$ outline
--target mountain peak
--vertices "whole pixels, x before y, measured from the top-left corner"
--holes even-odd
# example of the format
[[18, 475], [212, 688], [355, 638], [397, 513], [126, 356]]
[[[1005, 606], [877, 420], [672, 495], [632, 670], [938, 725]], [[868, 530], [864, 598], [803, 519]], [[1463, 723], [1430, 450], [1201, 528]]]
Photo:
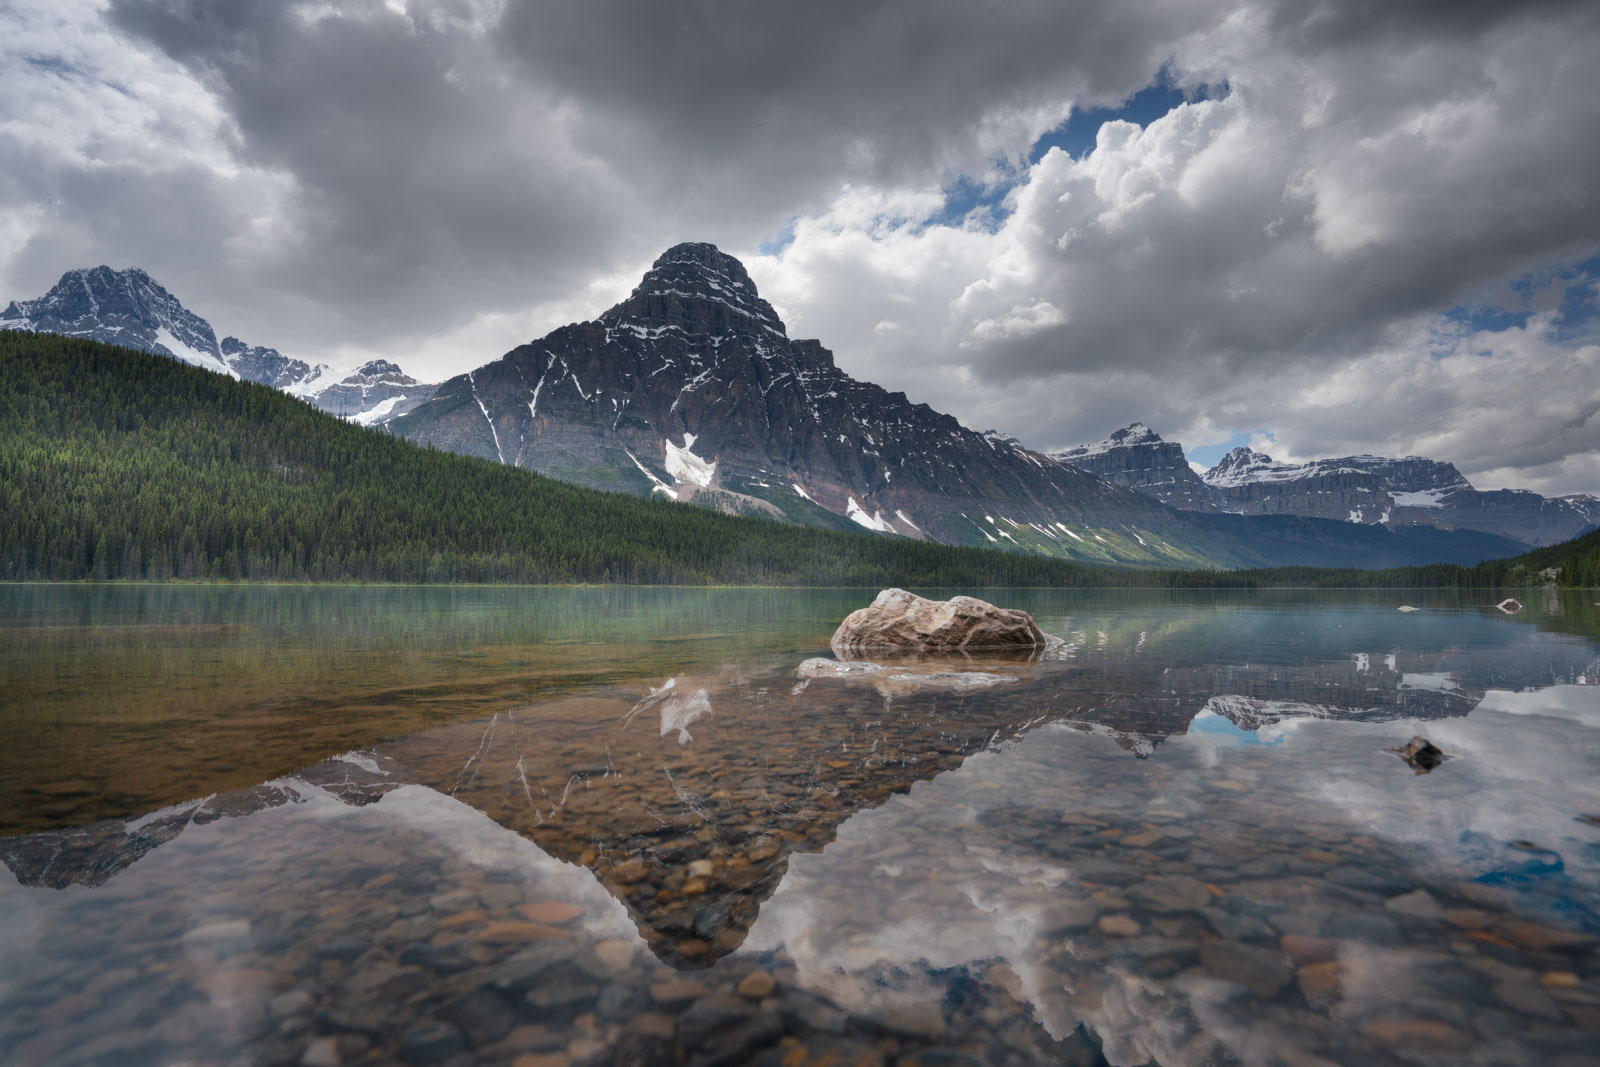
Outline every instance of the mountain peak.
[[1108, 438], [1096, 443], [1075, 446], [1049, 455], [1058, 460], [1069, 463], [1089, 457], [1101, 455], [1117, 449], [1140, 445], [1166, 445], [1158, 434], [1141, 422], [1133, 422], [1126, 427], [1113, 432]]
[[716, 245], [706, 242], [683, 242], [670, 247], [659, 256], [652, 265], [652, 270], [661, 269], [674, 264], [697, 265], [714, 274], [725, 274], [738, 280], [743, 284], [754, 288], [741, 261], [723, 252]]
[[786, 339], [786, 328], [771, 305], [762, 299], [742, 263], [710, 243], [688, 242], [671, 246], [657, 258], [629, 297], [603, 314], [599, 320], [609, 325], [655, 330], [676, 329], [689, 333], [716, 336], [763, 331]]
[[1156, 443], [1161, 441], [1160, 437], [1144, 423], [1135, 421], [1124, 428], [1114, 432], [1110, 437], [1110, 441], [1117, 444], [1128, 445], [1143, 443]]

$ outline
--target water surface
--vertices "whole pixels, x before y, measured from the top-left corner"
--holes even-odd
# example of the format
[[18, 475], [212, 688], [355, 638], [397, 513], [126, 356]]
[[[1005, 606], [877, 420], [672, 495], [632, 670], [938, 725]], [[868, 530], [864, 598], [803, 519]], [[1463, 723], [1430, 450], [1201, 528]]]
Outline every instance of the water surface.
[[[1049, 658], [901, 663], [841, 673], [825, 646], [831, 630], [872, 591], [34, 587], [0, 589], [0, 909], [0, 1063], [787, 1063], [1589, 1063], [1600, 1036], [1600, 616], [1590, 598], [1548, 591], [1515, 616], [1472, 594], [974, 591], [1030, 612], [1066, 645]], [[1392, 751], [1420, 733], [1445, 752], [1444, 764], [1420, 774]]]

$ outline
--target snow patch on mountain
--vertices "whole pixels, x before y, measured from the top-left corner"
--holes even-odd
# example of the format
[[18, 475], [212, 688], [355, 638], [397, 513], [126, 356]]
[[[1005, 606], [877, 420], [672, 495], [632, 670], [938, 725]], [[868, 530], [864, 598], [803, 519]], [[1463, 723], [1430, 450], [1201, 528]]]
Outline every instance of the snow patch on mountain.
[[882, 533], [894, 533], [892, 525], [883, 519], [881, 511], [869, 516], [852, 494], [847, 498], [847, 517], [852, 521], [868, 529]]
[[166, 354], [185, 362], [234, 377], [239, 379], [239, 374], [231, 367], [224, 363], [219, 356], [186, 343], [178, 338], [166, 324], [162, 324], [156, 331], [154, 341], [157, 346], [166, 350]]
[[666, 470], [677, 482], [694, 484], [703, 487], [710, 487], [715, 474], [717, 462], [705, 460], [690, 450], [696, 440], [695, 435], [685, 433], [683, 447], [676, 446], [669, 440], [663, 440]]
[[407, 400], [407, 396], [401, 395], [388, 398], [378, 403], [375, 407], [350, 417], [348, 421], [364, 426], [379, 424], [388, 418], [397, 405]]
[[640, 462], [632, 452], [624, 449], [625, 453], [634, 464], [653, 484], [652, 493], [661, 492], [673, 500], [677, 500], [679, 496], [677, 490], [666, 484]]
[[1162, 439], [1146, 425], [1141, 422], [1134, 422], [1125, 428], [1115, 431], [1106, 439], [1096, 443], [1077, 446], [1053, 453], [1048, 453], [1049, 457], [1058, 461], [1070, 463], [1074, 457], [1079, 458], [1104, 454], [1117, 449], [1129, 447], [1136, 445], [1162, 443]]
[[1414, 492], [1392, 492], [1391, 495], [1396, 506], [1422, 508], [1436, 508], [1442, 505], [1441, 498], [1455, 490], [1449, 489], [1436, 489]]

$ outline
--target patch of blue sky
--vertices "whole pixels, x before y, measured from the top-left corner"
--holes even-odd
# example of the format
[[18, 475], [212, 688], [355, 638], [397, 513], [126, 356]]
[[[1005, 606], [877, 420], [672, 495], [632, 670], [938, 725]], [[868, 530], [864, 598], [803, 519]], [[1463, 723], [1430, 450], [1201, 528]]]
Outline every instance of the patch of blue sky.
[[1238, 745], [1254, 745], [1271, 746], [1281, 744], [1284, 739], [1283, 734], [1274, 734], [1268, 739], [1262, 737], [1258, 731], [1246, 731], [1218, 713], [1203, 710], [1192, 719], [1187, 728], [1186, 734], [1192, 736], [1201, 735], [1233, 742]]
[[1235, 433], [1226, 441], [1220, 444], [1202, 446], [1193, 448], [1185, 447], [1185, 456], [1189, 461], [1199, 463], [1208, 468], [1213, 466], [1234, 448], [1249, 446], [1253, 438], [1259, 435], [1267, 435], [1268, 431], [1264, 429]]
[[1533, 313], [1555, 309], [1559, 312], [1555, 326], [1556, 339], [1567, 342], [1587, 341], [1600, 335], [1600, 253], [1570, 264], [1531, 272], [1485, 290], [1477, 296], [1445, 311], [1444, 318], [1474, 330], [1494, 331], [1524, 327]]
[[24, 57], [24, 61], [36, 69], [66, 75], [75, 75], [81, 73], [77, 68], [70, 64], [61, 56], [36, 55]]
[[[1029, 148], [1028, 165], [1036, 164], [1051, 148], [1059, 148], [1079, 160], [1094, 148], [1101, 125], [1111, 121], [1131, 121], [1143, 128], [1185, 102], [1225, 97], [1229, 87], [1204, 85], [1187, 93], [1174, 83], [1169, 67], [1162, 67], [1154, 81], [1113, 108], [1075, 109], [1066, 122], [1043, 135]], [[977, 225], [990, 230], [997, 228], [1012, 211], [1006, 202], [1008, 194], [1026, 179], [1026, 173], [1002, 166], [996, 169], [1006, 177], [988, 184], [962, 174], [943, 188], [945, 203], [942, 211], [927, 221], [928, 225], [948, 226]]]
[[1030, 149], [1029, 163], [1037, 163], [1051, 148], [1059, 148], [1074, 159], [1081, 159], [1095, 147], [1100, 126], [1111, 121], [1128, 121], [1144, 128], [1184, 103], [1226, 97], [1229, 89], [1226, 83], [1214, 86], [1203, 85], [1187, 93], [1173, 82], [1169, 68], [1164, 67], [1153, 82], [1114, 108], [1075, 109], [1065, 123], [1040, 137]]
[[795, 241], [797, 218], [791, 217], [781, 232], [774, 237], [761, 242], [758, 248], [759, 254], [763, 256], [778, 256]]

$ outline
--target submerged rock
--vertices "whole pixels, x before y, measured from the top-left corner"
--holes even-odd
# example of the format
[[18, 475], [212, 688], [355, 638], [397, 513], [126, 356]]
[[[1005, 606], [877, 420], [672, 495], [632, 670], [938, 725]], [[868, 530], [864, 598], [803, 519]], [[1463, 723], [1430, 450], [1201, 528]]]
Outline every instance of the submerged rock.
[[1520, 602], [1513, 598], [1507, 598], [1496, 605], [1499, 610], [1507, 614], [1514, 614], [1522, 610], [1523, 606]]
[[880, 592], [869, 607], [852, 612], [838, 627], [829, 644], [841, 659], [866, 650], [896, 650], [908, 652], [957, 652], [999, 649], [1044, 649], [1050, 642], [1025, 611], [1000, 608], [975, 598], [958, 596], [946, 601], [929, 600], [900, 589], [887, 589]]
[[1392, 750], [1408, 763], [1419, 774], [1427, 773], [1439, 766], [1444, 760], [1443, 752], [1422, 736], [1415, 736], [1406, 745]]

